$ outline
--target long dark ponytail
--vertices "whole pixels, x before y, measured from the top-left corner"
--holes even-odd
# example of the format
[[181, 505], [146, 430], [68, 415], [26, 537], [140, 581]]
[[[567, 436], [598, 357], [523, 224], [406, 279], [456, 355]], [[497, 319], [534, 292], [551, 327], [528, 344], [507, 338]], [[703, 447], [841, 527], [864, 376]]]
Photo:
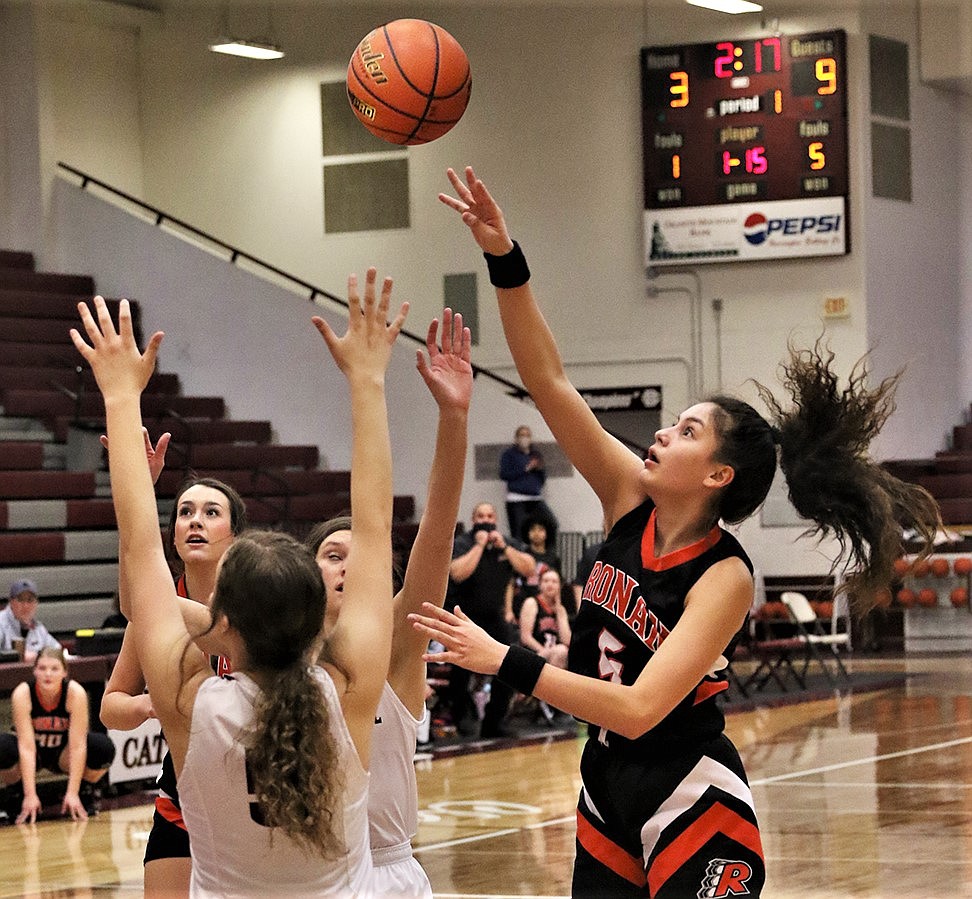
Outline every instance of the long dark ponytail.
[[728, 522], [740, 521], [759, 506], [769, 489], [777, 455], [787, 483], [789, 498], [799, 515], [811, 522], [806, 534], [835, 538], [841, 549], [832, 566], [832, 574], [842, 569], [849, 573], [837, 589], [847, 593], [854, 613], [861, 616], [874, 605], [878, 592], [891, 581], [893, 560], [900, 554], [903, 528], [915, 529], [928, 554], [942, 519], [934, 498], [924, 488], [898, 480], [868, 456], [868, 447], [894, 409], [894, 392], [902, 372], [886, 378], [871, 390], [867, 386], [869, 372], [866, 356], [855, 364], [844, 388], [831, 368], [835, 354], [818, 341], [812, 349], [790, 348], [789, 360], [782, 365], [782, 380], [792, 404], [785, 409], [766, 386], [756, 383], [760, 397], [770, 410], [771, 422], [759, 421], [754, 409], [741, 401], [718, 397], [713, 399], [722, 412], [717, 417], [723, 448], [719, 458], [735, 468], [736, 476], [724, 492], [719, 513]]

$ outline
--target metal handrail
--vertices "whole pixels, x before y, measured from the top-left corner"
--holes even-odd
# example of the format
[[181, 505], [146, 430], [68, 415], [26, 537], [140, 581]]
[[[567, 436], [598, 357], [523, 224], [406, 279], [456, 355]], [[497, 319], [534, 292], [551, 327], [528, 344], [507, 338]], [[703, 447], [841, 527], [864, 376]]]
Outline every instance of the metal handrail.
[[[64, 162], [57, 162], [58, 167], [80, 179], [80, 186], [83, 191], [91, 184], [120, 198], [154, 216], [156, 226], [161, 227], [164, 223], [169, 223], [220, 248], [229, 255], [228, 262], [234, 265], [241, 259], [258, 266], [268, 272], [306, 291], [308, 301], [313, 302], [319, 297], [325, 298], [347, 309], [347, 301], [322, 288], [316, 286], [236, 247], [182, 220]], [[528, 395], [524, 388], [486, 368], [472, 364], [474, 377], [484, 376], [506, 388], [510, 395], [518, 399], [525, 399]], [[421, 346], [425, 346], [425, 338], [403, 329], [401, 334]]]

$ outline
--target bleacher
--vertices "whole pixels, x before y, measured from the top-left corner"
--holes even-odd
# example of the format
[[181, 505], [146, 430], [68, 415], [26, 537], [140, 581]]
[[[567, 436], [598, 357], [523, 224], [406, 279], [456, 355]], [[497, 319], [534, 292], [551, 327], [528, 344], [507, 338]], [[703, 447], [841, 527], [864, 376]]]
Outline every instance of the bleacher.
[[[71, 635], [77, 628], [98, 626], [112, 610], [117, 578], [117, 534], [104, 455], [98, 439], [104, 431], [103, 404], [91, 373], [69, 339], [69, 329], [78, 325], [77, 302], [90, 299], [97, 290], [92, 277], [38, 272], [30, 253], [0, 251], [0, 583], [4, 592], [12, 580], [27, 577], [37, 582], [42, 600], [38, 616], [56, 635]], [[167, 519], [176, 488], [188, 472], [218, 478], [235, 487], [245, 499], [251, 525], [285, 530], [301, 537], [316, 522], [349, 509], [350, 472], [322, 470], [317, 446], [277, 444], [271, 421], [238, 421], [229, 417], [222, 397], [182, 395], [178, 372], [155, 372], [142, 398], [143, 419], [154, 441], [164, 430], [173, 434], [164, 471], [157, 485], [161, 526]], [[416, 532], [414, 497], [394, 497], [395, 537], [406, 553]], [[136, 338], [143, 344], [138, 302], [131, 302]], [[113, 315], [117, 315], [118, 300], [107, 300]]]

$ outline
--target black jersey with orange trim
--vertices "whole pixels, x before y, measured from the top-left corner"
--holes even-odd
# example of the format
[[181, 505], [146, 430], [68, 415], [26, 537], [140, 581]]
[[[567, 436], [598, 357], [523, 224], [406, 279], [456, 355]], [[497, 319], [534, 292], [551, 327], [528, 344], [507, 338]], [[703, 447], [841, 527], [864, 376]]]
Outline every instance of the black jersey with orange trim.
[[36, 681], [30, 680], [31, 714], [35, 743], [39, 750], [59, 750], [66, 745], [70, 724], [70, 713], [67, 708], [68, 686], [70, 679], [66, 677], [62, 683], [60, 693], [55, 703], [51, 705], [45, 705], [38, 694]]
[[[617, 521], [601, 548], [585, 586], [577, 616], [573, 623], [568, 665], [570, 670], [584, 675], [631, 685], [681, 617], [687, 594], [707, 569], [726, 558], [739, 557], [752, 573], [753, 565], [735, 537], [718, 525], [693, 545], [660, 557], [654, 556], [654, 502], [647, 500]], [[725, 671], [706, 676], [656, 727], [634, 741], [610, 732], [608, 742], [612, 748], [640, 752], [671, 740], [694, 742], [710, 738], [722, 732], [725, 718], [713, 696], [729, 688]], [[739, 633], [723, 652], [729, 659]], [[599, 729], [591, 727], [593, 736]]]

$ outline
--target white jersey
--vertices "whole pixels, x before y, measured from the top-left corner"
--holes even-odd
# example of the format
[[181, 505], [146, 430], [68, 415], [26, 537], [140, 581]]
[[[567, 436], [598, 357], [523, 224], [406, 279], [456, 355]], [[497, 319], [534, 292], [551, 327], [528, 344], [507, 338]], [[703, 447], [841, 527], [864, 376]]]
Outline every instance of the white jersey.
[[427, 875], [412, 854], [411, 840], [417, 831], [418, 821], [417, 784], [413, 759], [418, 728], [428, 711], [424, 711], [423, 719], [415, 719], [386, 681], [377, 709], [371, 749], [371, 781], [368, 805], [370, 841], [375, 869], [373, 885], [376, 895], [403, 897], [432, 897], [432, 892]]
[[333, 811], [336, 834], [347, 850], [340, 858], [327, 860], [296, 845], [283, 832], [257, 823], [250, 814], [256, 807], [248, 784], [240, 735], [253, 725], [253, 705], [260, 688], [245, 674], [236, 673], [230, 678], [210, 678], [200, 686], [193, 711], [189, 744], [178, 785], [183, 814], [191, 838], [193, 860], [190, 895], [194, 897], [373, 895], [370, 886], [372, 870], [367, 831], [368, 773], [363, 769], [344, 721], [338, 695], [328, 674], [316, 666], [313, 670], [327, 706], [344, 781], [341, 807]]

